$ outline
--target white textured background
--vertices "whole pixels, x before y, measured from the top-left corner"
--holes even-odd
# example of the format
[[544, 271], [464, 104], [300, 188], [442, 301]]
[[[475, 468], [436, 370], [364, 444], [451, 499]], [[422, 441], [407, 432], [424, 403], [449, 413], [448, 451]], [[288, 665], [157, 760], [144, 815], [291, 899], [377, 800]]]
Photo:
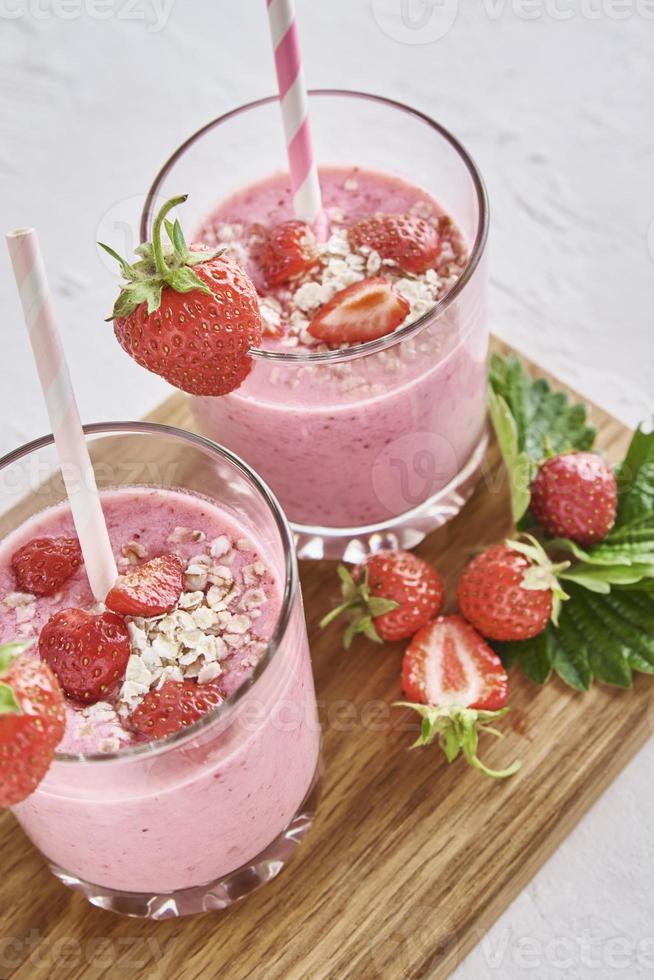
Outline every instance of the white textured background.
[[[494, 329], [632, 425], [653, 408], [654, 206], [654, 0], [459, 0], [404, 0], [299, 0], [299, 17], [309, 85], [359, 88], [404, 100], [438, 118], [466, 143], [486, 177], [492, 206], [491, 301]], [[86, 421], [140, 416], [168, 392], [165, 385], [134, 366], [118, 347], [104, 318], [111, 308], [116, 282], [93, 246], [98, 233], [124, 247], [123, 222], [135, 217], [154, 173], [173, 148], [208, 119], [273, 89], [264, 0], [0, 0], [0, 198], [3, 229], [32, 223], [39, 229], [83, 416]], [[654, 976], [653, 878], [654, 874], [654, 747], [649, 746], [634, 761], [459, 969], [457, 980], [534, 977], [605, 978]], [[0, 311], [4, 353], [0, 389], [0, 453], [48, 429], [6, 261], [0, 262]]]

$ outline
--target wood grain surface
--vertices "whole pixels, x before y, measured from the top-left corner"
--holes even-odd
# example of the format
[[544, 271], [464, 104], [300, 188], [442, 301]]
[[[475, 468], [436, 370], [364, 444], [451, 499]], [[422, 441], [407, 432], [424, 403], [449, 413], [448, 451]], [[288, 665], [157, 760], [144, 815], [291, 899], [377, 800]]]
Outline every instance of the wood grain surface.
[[[322, 633], [317, 624], [338, 591], [334, 563], [303, 563], [302, 579], [324, 735], [324, 793], [313, 830], [291, 865], [274, 881], [240, 905], [222, 913], [155, 923], [121, 918], [95, 908], [57, 882], [7, 811], [0, 816], [3, 862], [0, 920], [0, 977], [15, 980], [107, 977], [242, 980], [351, 980], [446, 977], [517, 894], [651, 733], [653, 685], [638, 675], [632, 690], [622, 692], [596, 684], [590, 693], [579, 695], [555, 679], [540, 689], [514, 672], [511, 677], [513, 711], [503, 722], [505, 740], [482, 739], [479, 753], [494, 768], [522, 758], [520, 773], [505, 782], [490, 781], [458, 761], [449, 767], [436, 748], [407, 751], [416, 734], [416, 723], [408, 711], [389, 707], [398, 698], [401, 646], [380, 648], [362, 639], [348, 653], [340, 648], [338, 625]], [[492, 445], [479, 486], [462, 513], [416, 549], [443, 572], [450, 590], [473, 548], [499, 540], [511, 529], [506, 484], [497, 449]], [[593, 407], [591, 417], [600, 430], [598, 444], [615, 460], [624, 451], [630, 435], [620, 423]], [[155, 420], [191, 427], [184, 398], [175, 395], [152, 415]]]

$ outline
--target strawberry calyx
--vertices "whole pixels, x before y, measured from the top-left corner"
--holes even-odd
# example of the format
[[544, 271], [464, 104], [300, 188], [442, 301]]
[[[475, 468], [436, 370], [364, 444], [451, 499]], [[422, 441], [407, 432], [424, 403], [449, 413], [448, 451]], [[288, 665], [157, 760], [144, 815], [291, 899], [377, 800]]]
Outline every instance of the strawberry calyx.
[[569, 560], [553, 563], [540, 543], [533, 535], [524, 532], [519, 539], [507, 539], [505, 543], [507, 547], [521, 554], [530, 561], [530, 567], [525, 570], [521, 583], [522, 588], [529, 591], [539, 591], [550, 590], [552, 594], [552, 611], [550, 617], [553, 623], [557, 626], [562, 602], [569, 598], [560, 583], [559, 576], [571, 566]]
[[[113, 311], [107, 322], [129, 316], [143, 301], [147, 303], [148, 314], [152, 314], [159, 308], [164, 287], [169, 287], [180, 294], [198, 290], [213, 295], [206, 283], [193, 271], [193, 267], [210, 260], [222, 253], [222, 249], [210, 251], [193, 251], [187, 246], [179, 220], [169, 221], [166, 216], [175, 207], [185, 202], [189, 195], [181, 195], [166, 202], [159, 211], [154, 222], [151, 242], [142, 243], [134, 251], [139, 257], [138, 261], [131, 265], [109, 246], [101, 242], [97, 244], [119, 263], [122, 276], [126, 281], [114, 306]], [[162, 226], [170, 239], [170, 246], [162, 243]]]
[[0, 716], [6, 714], [22, 714], [22, 709], [14, 691], [10, 685], [2, 680], [3, 676], [8, 673], [16, 657], [25, 651], [30, 644], [15, 642], [0, 645]]
[[521, 762], [517, 760], [505, 769], [495, 770], [488, 767], [480, 760], [477, 753], [479, 732], [486, 732], [500, 739], [504, 735], [489, 723], [502, 717], [511, 709], [507, 707], [493, 711], [470, 708], [459, 704], [451, 704], [438, 707], [410, 702], [396, 702], [394, 706], [411, 708], [419, 714], [422, 720], [420, 735], [410, 748], [415, 748], [431, 744], [436, 740], [446, 756], [448, 763], [452, 763], [461, 753], [469, 765], [491, 778], [502, 779], [512, 776], [521, 767]]
[[374, 619], [398, 608], [399, 603], [393, 600], [371, 595], [368, 577], [368, 569], [364, 568], [360, 581], [356, 581], [345, 566], [339, 564], [338, 573], [341, 580], [341, 587], [343, 602], [328, 613], [320, 622], [320, 627], [324, 628], [343, 614], [347, 616], [349, 624], [344, 633], [343, 642], [345, 649], [349, 649], [355, 636], [361, 634], [382, 645], [383, 641], [374, 624]]

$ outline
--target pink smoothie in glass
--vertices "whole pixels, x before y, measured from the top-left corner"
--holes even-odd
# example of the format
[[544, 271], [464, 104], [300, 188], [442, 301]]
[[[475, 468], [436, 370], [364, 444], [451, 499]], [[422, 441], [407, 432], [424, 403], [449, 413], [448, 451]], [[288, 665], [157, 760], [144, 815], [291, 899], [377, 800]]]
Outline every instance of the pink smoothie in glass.
[[[319, 737], [309, 655], [300, 604], [296, 604], [279, 649], [238, 702], [179, 743], [145, 743], [129, 729], [129, 714], [147, 692], [166, 680], [185, 677], [218, 684], [228, 697], [251, 675], [274, 632], [282, 605], [282, 587], [276, 570], [253, 534], [208, 500], [185, 492], [150, 488], [125, 488], [101, 494], [114, 553], [121, 568], [172, 551], [186, 563], [185, 590], [176, 611], [150, 620], [128, 617], [132, 653], [124, 684], [110, 702], [84, 707], [68, 700], [66, 732], [57, 759], [36, 792], [13, 810], [31, 839], [55, 866], [78, 878], [111, 889], [133, 892], [170, 892], [211, 882], [253, 859], [288, 825], [309, 790], [317, 766]], [[36, 636], [52, 613], [71, 606], [96, 610], [82, 566], [51, 599], [17, 593], [9, 559], [16, 550], [34, 537], [75, 535], [67, 504], [34, 516], [0, 543], [0, 642]], [[107, 753], [86, 763], [77, 754]]]
[[[333, 528], [355, 528], [385, 521], [415, 508], [444, 488], [463, 468], [482, 439], [485, 416], [487, 329], [482, 285], [469, 284], [465, 301], [461, 299], [411, 336], [375, 353], [339, 360], [306, 332], [313, 314], [339, 289], [369, 276], [387, 275], [412, 307], [404, 326], [425, 314], [451, 291], [467, 264], [467, 250], [459, 231], [429, 194], [395, 177], [361, 169], [321, 168], [320, 182], [331, 235], [320, 247], [320, 263], [299, 282], [270, 292], [265, 289], [252, 252], [261, 226], [268, 228], [293, 217], [287, 178], [283, 174], [243, 190], [221, 204], [195, 236], [211, 246], [221, 243], [247, 268], [259, 290], [267, 330], [262, 347], [278, 354], [278, 358], [257, 357], [254, 369], [238, 390], [219, 398], [193, 398], [194, 410], [205, 433], [245, 458], [273, 488], [292, 523]], [[359, 218], [379, 214], [415, 214], [437, 226], [443, 244], [434, 268], [419, 276], [409, 276], [374, 253], [354, 254], [347, 243], [347, 227]]]

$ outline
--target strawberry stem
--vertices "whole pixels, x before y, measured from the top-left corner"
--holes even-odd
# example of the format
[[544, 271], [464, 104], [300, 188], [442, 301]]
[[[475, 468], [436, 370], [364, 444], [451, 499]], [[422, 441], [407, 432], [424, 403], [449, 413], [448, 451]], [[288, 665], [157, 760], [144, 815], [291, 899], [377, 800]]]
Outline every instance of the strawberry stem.
[[153, 255], [157, 273], [166, 282], [169, 274], [169, 269], [164, 257], [161, 239], [161, 229], [168, 213], [175, 207], [187, 201], [188, 195], [182, 195], [171, 199], [162, 206], [155, 219], [153, 227], [152, 238]]

